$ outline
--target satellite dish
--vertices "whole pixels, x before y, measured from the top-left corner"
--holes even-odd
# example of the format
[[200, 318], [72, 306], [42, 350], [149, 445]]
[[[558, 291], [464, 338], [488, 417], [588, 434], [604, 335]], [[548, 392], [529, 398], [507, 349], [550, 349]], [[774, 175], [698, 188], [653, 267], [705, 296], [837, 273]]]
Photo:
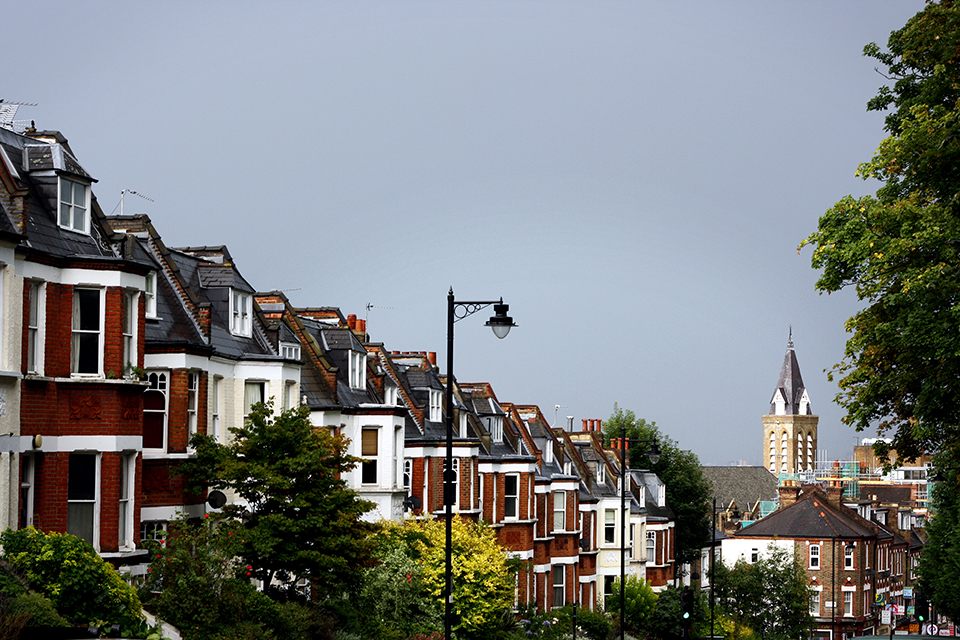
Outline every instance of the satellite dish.
[[419, 510], [422, 506], [422, 500], [417, 496], [411, 495], [406, 497], [403, 501], [403, 506], [405, 510]]
[[214, 509], [219, 509], [225, 505], [226, 501], [226, 497], [224, 493], [218, 490], [214, 490], [208, 494], [208, 498], [207, 503]]

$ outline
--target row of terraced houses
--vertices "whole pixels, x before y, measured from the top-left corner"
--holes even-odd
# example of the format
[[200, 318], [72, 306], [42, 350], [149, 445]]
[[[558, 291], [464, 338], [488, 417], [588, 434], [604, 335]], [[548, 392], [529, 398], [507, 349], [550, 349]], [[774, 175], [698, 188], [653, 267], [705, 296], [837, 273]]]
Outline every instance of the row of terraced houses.
[[659, 589], [674, 579], [674, 522], [661, 481], [649, 471], [628, 472], [628, 510], [620, 512], [621, 452], [603, 448], [599, 420], [583, 420], [578, 427], [550, 425], [537, 406], [499, 400], [491, 383], [455, 383], [453, 406], [445, 406], [443, 377], [431, 351], [392, 351], [367, 335], [365, 322], [334, 307], [296, 307], [283, 293], [258, 290], [243, 276], [225, 246], [167, 247], [147, 215], [104, 216], [91, 189], [96, 180], [85, 171], [60, 132], [0, 128], [0, 524], [0, 528], [30, 526], [79, 535], [123, 571], [135, 575], [146, 569], [142, 541], [158, 536], [178, 514], [199, 518], [210, 509], [203, 496], [188, 495], [178, 468], [190, 457], [189, 438], [197, 432], [225, 441], [255, 403], [273, 398], [275, 411], [306, 404], [314, 426], [344, 434], [361, 462], [345, 479], [377, 507], [366, 517], [397, 519], [441, 514], [446, 412], [453, 412], [457, 514], [491, 524], [503, 545], [531, 567], [518, 578], [517, 601], [547, 608], [574, 601], [591, 608], [620, 574], [622, 531], [627, 537], [627, 573], [641, 575]]

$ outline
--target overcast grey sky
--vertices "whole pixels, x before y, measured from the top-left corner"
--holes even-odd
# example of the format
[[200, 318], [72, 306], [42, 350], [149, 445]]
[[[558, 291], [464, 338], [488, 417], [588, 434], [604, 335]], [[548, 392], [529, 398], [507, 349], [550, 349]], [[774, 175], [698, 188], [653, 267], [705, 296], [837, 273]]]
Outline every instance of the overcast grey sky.
[[845, 339], [843, 322], [857, 307], [852, 293], [818, 297], [809, 252], [795, 249], [829, 206], [844, 195], [872, 192], [877, 187], [853, 176], [883, 138], [882, 117], [864, 108], [883, 80], [861, 50], [870, 41], [881, 43], [924, 5], [921, 0], [770, 1], [702, 2], [6, 2], [2, 13], [7, 35], [0, 98], [39, 104], [21, 108], [18, 117], [64, 133], [85, 168], [100, 181], [94, 188], [104, 212], [113, 212], [123, 188], [141, 192], [156, 202], [126, 196], [125, 213], [147, 212], [169, 247], [227, 244], [243, 275], [259, 290], [281, 289], [298, 306], [335, 306], [368, 319], [368, 332], [389, 349], [436, 351], [444, 358], [447, 289], [463, 300], [503, 298], [519, 326], [502, 342], [489, 334], [485, 312], [457, 324], [455, 374], [462, 381], [490, 381], [501, 401], [539, 405], [547, 417], [608, 418], [615, 402], [652, 421], [705, 464], [761, 463], [762, 422], [777, 380], [791, 324], [805, 383], [820, 419], [819, 442], [830, 458], [849, 457], [857, 434], [843, 425], [824, 371], [840, 360]]

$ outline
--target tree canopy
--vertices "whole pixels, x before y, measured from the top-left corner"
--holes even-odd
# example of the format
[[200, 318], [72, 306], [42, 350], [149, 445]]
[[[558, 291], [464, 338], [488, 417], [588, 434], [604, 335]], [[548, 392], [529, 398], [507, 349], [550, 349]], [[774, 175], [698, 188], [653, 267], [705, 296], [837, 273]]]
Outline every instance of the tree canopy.
[[[842, 361], [833, 368], [840, 380], [837, 401], [845, 410], [844, 422], [861, 431], [876, 426], [879, 435], [890, 437], [900, 460], [959, 444], [960, 406], [955, 400], [960, 371], [960, 153], [960, 9], [951, 0], [932, 2], [889, 37], [886, 51], [872, 42], [863, 51], [886, 68], [883, 75], [890, 80], [868, 104], [868, 111], [889, 111], [884, 124], [888, 134], [870, 161], [859, 165], [858, 176], [883, 183], [874, 195], [842, 198], [820, 218], [818, 229], [799, 245], [813, 245], [812, 266], [821, 271], [816, 288], [830, 294], [852, 285], [865, 308], [846, 321], [849, 337]], [[878, 454], [889, 447], [881, 443]]]
[[712, 495], [711, 486], [704, 476], [697, 456], [690, 451], [680, 449], [676, 442], [663, 434], [654, 422], [637, 417], [632, 410], [624, 410], [615, 403], [613, 415], [603, 424], [604, 439], [607, 444], [614, 438], [621, 437], [622, 428], [626, 427], [627, 438], [649, 440], [656, 439], [661, 450], [661, 459], [654, 465], [644, 456], [648, 446], [631, 446], [629, 463], [632, 468], [646, 468], [654, 472], [665, 484], [667, 503], [676, 517], [676, 558], [678, 563], [690, 562], [699, 556], [702, 548], [708, 544], [711, 538], [710, 500]]
[[315, 429], [310, 421], [308, 407], [296, 407], [274, 417], [271, 403], [257, 403], [243, 426], [230, 429], [234, 436], [228, 444], [222, 444], [201, 433], [190, 439], [197, 454], [185, 470], [196, 490], [205, 487], [235, 492], [239, 500], [225, 507], [223, 512], [239, 521], [242, 531], [242, 541], [236, 552], [251, 568], [252, 577], [260, 579], [274, 595], [297, 596], [296, 583], [305, 578], [316, 583], [315, 598], [318, 588], [338, 597], [358, 585], [361, 567], [369, 563], [372, 549], [370, 537], [377, 527], [360, 519], [362, 515], [373, 507], [372, 503], [359, 499], [357, 492], [348, 488], [341, 475], [353, 467], [358, 460], [346, 454], [346, 440], [323, 429]]
[[[443, 594], [445, 583], [445, 522], [438, 519], [410, 519], [401, 523], [385, 522], [382, 533], [378, 535], [376, 556], [379, 564], [365, 571], [365, 583], [360, 600], [362, 608], [378, 617], [387, 628], [405, 634], [440, 632], [443, 627]], [[494, 531], [480, 523], [454, 518], [452, 522], [453, 567], [453, 606], [456, 619], [455, 629], [458, 638], [496, 638], [505, 617], [513, 618], [514, 584], [517, 567], [497, 541]]]
[[745, 627], [755, 630], [762, 630], [763, 637], [772, 640], [788, 640], [804, 636], [812, 621], [809, 612], [809, 592], [806, 573], [794, 555], [779, 547], [774, 547], [770, 554], [754, 563], [739, 560], [732, 569], [723, 568], [715, 573], [715, 585], [717, 605], [722, 613], [735, 621], [736, 629]]

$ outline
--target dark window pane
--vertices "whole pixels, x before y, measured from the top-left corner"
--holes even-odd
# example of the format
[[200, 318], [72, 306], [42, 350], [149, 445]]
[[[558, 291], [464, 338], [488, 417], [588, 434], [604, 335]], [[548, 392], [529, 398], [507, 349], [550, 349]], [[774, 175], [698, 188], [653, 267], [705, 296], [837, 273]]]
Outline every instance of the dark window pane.
[[76, 327], [81, 330], [99, 331], [100, 327], [100, 294], [99, 290], [79, 289], [74, 292], [78, 299], [79, 321]]
[[377, 464], [376, 460], [366, 460], [362, 462], [362, 483], [367, 484], [373, 484], [377, 482]]
[[77, 454], [70, 454], [69, 459], [68, 500], [95, 500], [95, 469], [96, 459], [95, 455]]
[[164, 413], [144, 413], [143, 441], [143, 448], [162, 448], [164, 435]]
[[77, 349], [77, 368], [76, 373], [99, 373], [99, 333], [92, 333], [90, 334], [75, 334]]

